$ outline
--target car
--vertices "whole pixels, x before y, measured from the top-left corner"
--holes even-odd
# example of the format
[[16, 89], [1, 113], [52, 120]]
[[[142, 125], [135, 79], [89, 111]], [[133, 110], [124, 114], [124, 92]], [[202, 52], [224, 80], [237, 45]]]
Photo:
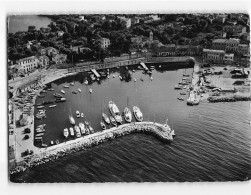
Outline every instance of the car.
[[24, 131], [26, 133], [30, 133], [32, 131], [28, 128], [25, 128]]
[[26, 140], [30, 138], [30, 136], [29, 135], [25, 135], [24, 138]]

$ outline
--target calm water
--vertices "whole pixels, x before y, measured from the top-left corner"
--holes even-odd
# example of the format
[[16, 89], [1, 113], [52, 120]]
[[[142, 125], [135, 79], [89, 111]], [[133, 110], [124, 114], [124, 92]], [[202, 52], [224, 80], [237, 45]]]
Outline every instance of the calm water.
[[[69, 113], [75, 114], [76, 109], [85, 114], [85, 119], [77, 119], [77, 122], [88, 120], [96, 131], [100, 131], [101, 109], [108, 114], [107, 104], [109, 100], [114, 100], [121, 112], [125, 107], [129, 96], [129, 107], [136, 105], [143, 111], [144, 119], [164, 123], [167, 116], [171, 125], [175, 130], [176, 136], [173, 143], [169, 145], [161, 142], [150, 135], [138, 134], [125, 136], [89, 149], [75, 153], [56, 161], [32, 169], [11, 179], [17, 182], [137, 182], [168, 181], [207, 181], [244, 180], [250, 177], [250, 146], [251, 136], [249, 124], [249, 102], [223, 103], [212, 104], [202, 101], [199, 106], [190, 107], [184, 102], [177, 100], [180, 91], [176, 91], [172, 88], [181, 80], [184, 69], [164, 71], [153, 71], [153, 81], [139, 70], [134, 73], [130, 71], [131, 77], [138, 81], [121, 82], [118, 77], [119, 72], [112, 73], [109, 79], [102, 80], [100, 84], [96, 82], [86, 86], [83, 82], [87, 74], [81, 74], [56, 81], [51, 86], [56, 91], [47, 93], [45, 98], [38, 98], [36, 103], [53, 98], [52, 93], [59, 92], [63, 88], [66, 92], [67, 103], [58, 103], [56, 108], [46, 108], [47, 119], [43, 121], [36, 121], [35, 125], [46, 123], [46, 131], [44, 137], [44, 143], [48, 144], [52, 140], [64, 141], [62, 132], [65, 127], [70, 127], [68, 119]], [[76, 84], [68, 89], [62, 86], [71, 82]], [[79, 87], [83, 93], [71, 94], [72, 89], [76, 91]], [[89, 87], [93, 89], [92, 95], [88, 91]], [[186, 73], [192, 73], [192, 69], [187, 69]], [[117, 78], [112, 78], [113, 73]], [[144, 81], [140, 81], [142, 77]]]
[[15, 33], [19, 31], [27, 31], [29, 26], [33, 25], [36, 26], [37, 31], [38, 30], [42, 27], [47, 27], [49, 23], [50, 25], [51, 19], [46, 17], [34, 15], [20, 15], [22, 16], [16, 15], [18, 16], [10, 16], [9, 22], [9, 26], [8, 31], [10, 33]]

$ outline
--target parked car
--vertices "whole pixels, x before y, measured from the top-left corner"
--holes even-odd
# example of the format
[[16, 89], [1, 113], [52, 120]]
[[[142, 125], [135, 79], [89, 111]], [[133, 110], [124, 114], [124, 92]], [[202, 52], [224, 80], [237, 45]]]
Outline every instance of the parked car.
[[29, 135], [25, 135], [24, 138], [26, 140], [30, 138], [30, 136]]
[[28, 128], [25, 128], [24, 131], [24, 133], [30, 133], [32, 131]]

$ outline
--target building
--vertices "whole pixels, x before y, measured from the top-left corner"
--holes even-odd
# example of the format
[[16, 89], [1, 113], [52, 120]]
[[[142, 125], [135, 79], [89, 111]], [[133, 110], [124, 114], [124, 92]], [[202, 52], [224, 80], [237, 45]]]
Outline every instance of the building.
[[161, 56], [175, 56], [176, 54], [176, 48], [175, 44], [169, 44], [165, 45], [159, 48], [159, 52], [158, 55]]
[[49, 34], [51, 29], [48, 27], [44, 28], [46, 27], [41, 27], [40, 30], [43, 34], [48, 35]]
[[131, 25], [138, 24], [140, 20], [138, 19], [140, 18], [134, 17], [136, 18], [131, 18]]
[[223, 29], [224, 32], [228, 32], [233, 34], [233, 36], [238, 36], [238, 37], [247, 32], [246, 29], [247, 31], [246, 27], [245, 27], [241, 25], [227, 25], [229, 26], [224, 26]]
[[226, 46], [226, 39], [215, 39], [217, 40], [213, 40], [212, 45], [212, 49], [217, 50], [224, 50], [225, 52]]
[[36, 30], [36, 26], [28, 26], [28, 32], [35, 32]]
[[57, 31], [57, 35], [58, 37], [62, 37], [64, 33], [64, 31]]
[[239, 44], [238, 47], [238, 53], [241, 54], [245, 54], [243, 55], [247, 54], [245, 55], [249, 54], [249, 48], [250, 50], [249, 45], [245, 44]]
[[231, 64], [235, 63], [234, 62], [234, 54], [225, 54], [224, 57], [224, 63]]
[[110, 40], [107, 38], [101, 38], [100, 40], [101, 46], [102, 48], [106, 48], [109, 47], [110, 43]]
[[50, 61], [48, 57], [46, 56], [39, 56], [38, 59], [38, 63], [40, 67], [45, 67], [45, 68], [49, 66], [49, 61]]
[[202, 58], [203, 58], [203, 62], [221, 63], [223, 63], [225, 54], [225, 51], [223, 50], [215, 50], [207, 49], [203, 49], [203, 53]]
[[31, 71], [32, 71], [38, 67], [38, 60], [35, 56], [31, 56], [31, 57], [24, 58], [17, 61], [17, 65], [20, 65], [20, 69], [18, 69], [22, 72], [27, 73]]
[[67, 59], [67, 55], [65, 54], [57, 54], [57, 55], [52, 57], [52, 61], [56, 64], [60, 64], [65, 63]]
[[44, 49], [46, 50], [45, 51], [46, 55], [50, 57], [55, 56], [59, 53], [58, 50], [52, 47], [48, 47]]
[[138, 44], [142, 43], [142, 36], [134, 36], [132, 37], [131, 38], [131, 42], [138, 45]]
[[125, 18], [124, 16], [122, 17], [118, 17], [121, 21], [125, 22], [126, 26], [126, 28], [132, 27], [131, 26], [131, 19], [129, 18]]
[[225, 43], [226, 45], [226, 52], [232, 52], [237, 53], [238, 51], [239, 39], [228, 39], [228, 41], [227, 39]]

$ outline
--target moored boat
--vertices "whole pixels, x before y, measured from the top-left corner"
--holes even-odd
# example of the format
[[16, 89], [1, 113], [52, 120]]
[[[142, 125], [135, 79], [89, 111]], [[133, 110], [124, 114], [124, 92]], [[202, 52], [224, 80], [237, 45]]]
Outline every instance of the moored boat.
[[70, 132], [70, 135], [73, 136], [74, 136], [74, 131], [72, 127], [69, 128]]
[[72, 125], [75, 125], [75, 121], [73, 117], [71, 116], [69, 116], [69, 120]]
[[81, 90], [82, 89], [78, 88], [78, 91], [81, 92]]
[[86, 80], [84, 81], [85, 85], [88, 85], [88, 80]]
[[63, 90], [61, 90], [61, 93], [65, 94], [65, 91]]
[[110, 121], [108, 116], [104, 113], [102, 113], [103, 120], [108, 124], [110, 124]]
[[133, 112], [136, 119], [136, 120], [141, 122], [142, 120], [143, 122], [143, 115], [139, 108], [136, 106], [133, 107]]
[[90, 125], [88, 126], [90, 133], [94, 133], [94, 130], [93, 129]]
[[113, 101], [109, 101], [108, 106], [110, 111], [114, 118], [115, 118], [116, 122], [121, 123], [122, 123], [122, 118], [119, 110], [115, 103]]
[[62, 87], [69, 88], [69, 86], [67, 85], [65, 85]]
[[102, 129], [105, 130], [106, 128], [105, 124], [103, 124], [105, 123], [101, 121], [100, 124]]
[[63, 132], [64, 137], [67, 138], [68, 138], [69, 134], [68, 129], [66, 127]]
[[48, 107], [53, 108], [57, 106], [58, 105], [51, 105]]
[[74, 85], [73, 81], [71, 84], [70, 82], [70, 85], [74, 86]]
[[80, 113], [77, 109], [76, 114], [77, 118], [79, 118], [80, 117]]
[[89, 122], [87, 121], [85, 121], [85, 125], [88, 126], [89, 126]]
[[79, 128], [76, 124], [74, 127], [76, 133], [76, 137], [81, 137], [81, 133]]
[[84, 113], [81, 113], [81, 117], [83, 118], [84, 117]]
[[57, 98], [62, 98], [63, 96], [62, 95], [58, 93], [54, 93], [53, 96]]
[[179, 100], [184, 101], [184, 98], [180, 97], [176, 98]]
[[124, 117], [126, 122], [130, 123], [132, 119], [132, 115], [130, 110], [127, 106], [124, 110]]
[[115, 120], [113, 116], [110, 116], [110, 120], [112, 125], [117, 126], [116, 120]]
[[45, 107], [43, 106], [37, 106], [38, 109], [43, 108]]
[[79, 127], [83, 136], [84, 134], [85, 136], [86, 132], [85, 125], [83, 123], [79, 123]]
[[92, 93], [92, 89], [89, 89], [89, 92]]

